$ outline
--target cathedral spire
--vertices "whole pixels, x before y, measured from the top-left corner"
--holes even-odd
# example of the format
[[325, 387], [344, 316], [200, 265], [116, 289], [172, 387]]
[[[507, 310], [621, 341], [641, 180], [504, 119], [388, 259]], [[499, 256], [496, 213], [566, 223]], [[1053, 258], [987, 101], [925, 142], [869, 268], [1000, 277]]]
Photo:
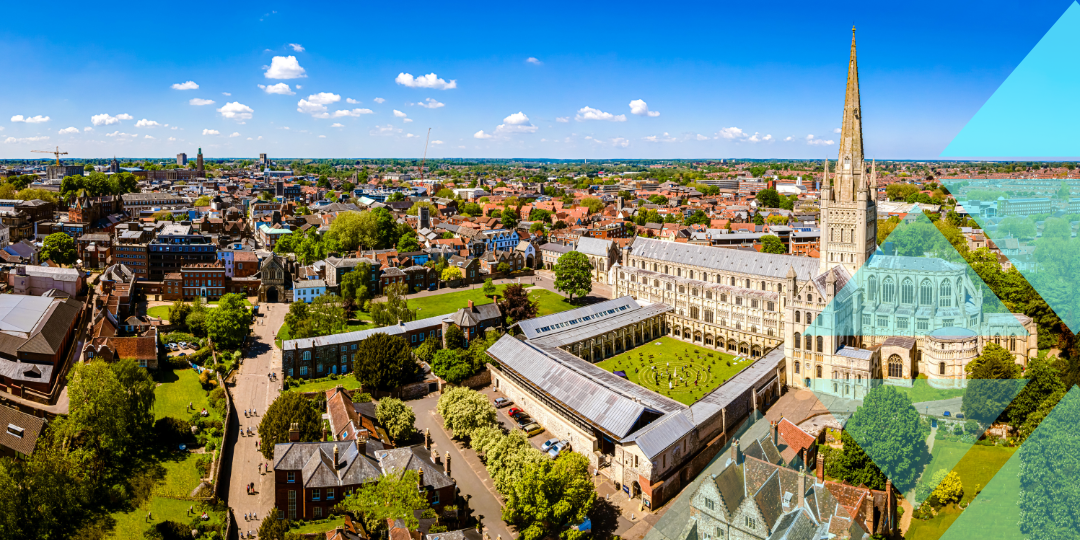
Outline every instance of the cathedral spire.
[[861, 118], [861, 110], [855, 35], [855, 29], [853, 26], [849, 61], [845, 101], [842, 122], [840, 146], [839, 150], [837, 178], [835, 187], [839, 195], [837, 199], [843, 201], [853, 201], [860, 185], [864, 183], [863, 148]]

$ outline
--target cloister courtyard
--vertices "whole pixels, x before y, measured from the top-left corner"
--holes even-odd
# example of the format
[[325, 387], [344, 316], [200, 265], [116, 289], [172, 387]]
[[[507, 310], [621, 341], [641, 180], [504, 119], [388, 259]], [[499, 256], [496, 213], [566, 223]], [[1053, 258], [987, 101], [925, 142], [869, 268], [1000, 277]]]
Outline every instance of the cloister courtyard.
[[599, 367], [616, 374], [623, 373], [628, 380], [688, 405], [693, 403], [753, 363], [753, 359], [736, 356], [708, 348], [699, 347], [671, 337], [662, 337], [597, 363]]

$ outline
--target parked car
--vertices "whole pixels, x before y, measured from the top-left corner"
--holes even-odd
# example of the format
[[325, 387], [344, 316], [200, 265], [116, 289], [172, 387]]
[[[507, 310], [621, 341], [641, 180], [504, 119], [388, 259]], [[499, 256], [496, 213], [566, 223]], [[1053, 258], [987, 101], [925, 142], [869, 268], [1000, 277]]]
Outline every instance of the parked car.
[[569, 441], [559, 441], [548, 450], [548, 455], [553, 459], [558, 457], [564, 450], [569, 450], [570, 446]]
[[958, 419], [964, 419], [965, 417], [966, 416], [962, 413], [957, 413], [955, 417]]
[[544, 428], [538, 424], [533, 422], [526, 425], [522, 426], [522, 430], [529, 436], [534, 436], [544, 432]]
[[534, 420], [529, 416], [521, 412], [515, 419], [516, 423], [520, 426], [524, 426], [534, 422]]
[[575, 530], [586, 533], [591, 532], [591, 521], [589, 518], [585, 518], [585, 520], [581, 523], [576, 525], [572, 525], [570, 528], [571, 530]]
[[494, 406], [497, 408], [502, 408], [511, 405], [513, 402], [505, 398], [499, 397], [494, 400]]
[[541, 446], [541, 451], [546, 452], [554, 445], [560, 442], [558, 438], [553, 438], [544, 442]]
[[507, 412], [507, 413], [510, 417], [514, 417], [519, 413], [525, 412], [521, 409], [516, 407], [511, 407]]
[[943, 414], [944, 417], [950, 417], [951, 415], [950, 411], [944, 411]]

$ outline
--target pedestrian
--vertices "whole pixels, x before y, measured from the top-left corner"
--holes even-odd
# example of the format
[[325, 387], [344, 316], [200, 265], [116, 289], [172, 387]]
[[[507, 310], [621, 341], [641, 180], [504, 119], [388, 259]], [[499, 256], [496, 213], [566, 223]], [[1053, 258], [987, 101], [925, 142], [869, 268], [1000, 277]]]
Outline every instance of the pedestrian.
[[147, 522], [150, 522], [152, 519], [152, 515], [151, 511], [148, 511], [146, 519]]
[[193, 505], [191, 506], [189, 506], [188, 514], [190, 515], [193, 514]]
[[258, 520], [257, 516], [257, 512], [253, 512], [254, 519], [257, 520]]
[[244, 518], [246, 522], [249, 518], [248, 513], [245, 513]]
[[258, 468], [260, 475], [262, 474], [262, 464], [260, 461], [260, 465], [259, 463]]

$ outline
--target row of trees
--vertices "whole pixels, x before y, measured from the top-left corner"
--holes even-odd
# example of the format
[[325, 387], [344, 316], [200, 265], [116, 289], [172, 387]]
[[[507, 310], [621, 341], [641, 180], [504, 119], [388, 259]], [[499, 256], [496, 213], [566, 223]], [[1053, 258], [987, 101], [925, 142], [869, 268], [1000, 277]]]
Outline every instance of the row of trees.
[[252, 314], [243, 295], [231, 293], [220, 297], [216, 308], [211, 308], [201, 303], [188, 303], [181, 299], [176, 300], [169, 308], [169, 322], [182, 330], [189, 330], [194, 336], [207, 336], [218, 350], [234, 350], [241, 347], [250, 329]]
[[65, 201], [71, 201], [83, 191], [89, 196], [94, 197], [104, 195], [120, 195], [139, 192], [138, 183], [138, 177], [128, 172], [123, 172], [110, 175], [100, 172], [92, 172], [85, 176], [67, 176], [61, 181], [60, 194]]

